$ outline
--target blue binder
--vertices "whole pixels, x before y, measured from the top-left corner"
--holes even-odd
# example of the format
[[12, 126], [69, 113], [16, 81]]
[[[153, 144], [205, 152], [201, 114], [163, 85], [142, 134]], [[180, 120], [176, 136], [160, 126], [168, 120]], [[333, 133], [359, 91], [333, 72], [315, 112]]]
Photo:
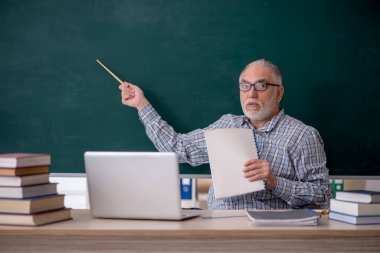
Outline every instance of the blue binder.
[[183, 200], [191, 200], [192, 198], [192, 179], [188, 178], [181, 178], [180, 180], [181, 198]]

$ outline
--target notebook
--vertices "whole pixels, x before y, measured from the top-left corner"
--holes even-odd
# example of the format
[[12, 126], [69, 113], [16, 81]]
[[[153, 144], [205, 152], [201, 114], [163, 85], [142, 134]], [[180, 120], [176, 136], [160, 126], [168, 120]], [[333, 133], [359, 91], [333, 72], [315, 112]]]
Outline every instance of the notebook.
[[182, 220], [198, 216], [200, 214], [185, 213], [181, 208], [179, 169], [177, 157], [175, 153], [156, 152], [86, 152], [84, 155], [90, 204], [90, 210], [93, 217], [100, 218], [148, 219], [171, 220]]
[[279, 226], [284, 225], [317, 225], [321, 217], [318, 213], [311, 209], [287, 209], [285, 210], [247, 210], [246, 212], [247, 216], [251, 219], [254, 224], [261, 225]]

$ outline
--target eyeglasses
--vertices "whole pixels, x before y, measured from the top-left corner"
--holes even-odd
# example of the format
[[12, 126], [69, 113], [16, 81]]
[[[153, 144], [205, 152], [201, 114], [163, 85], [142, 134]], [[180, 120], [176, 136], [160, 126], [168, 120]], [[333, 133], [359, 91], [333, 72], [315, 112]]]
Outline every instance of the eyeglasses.
[[279, 86], [281, 85], [268, 83], [260, 81], [253, 84], [247, 83], [239, 83], [239, 87], [240, 91], [246, 92], [250, 90], [253, 85], [254, 89], [254, 90], [259, 91], [265, 91], [267, 89], [268, 85], [275, 86]]

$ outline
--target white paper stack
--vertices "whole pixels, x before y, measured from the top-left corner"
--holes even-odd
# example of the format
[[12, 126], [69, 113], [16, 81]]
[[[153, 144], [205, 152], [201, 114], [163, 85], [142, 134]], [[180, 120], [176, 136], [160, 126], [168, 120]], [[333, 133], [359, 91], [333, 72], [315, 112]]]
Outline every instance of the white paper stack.
[[256, 147], [252, 130], [250, 129], [242, 129], [233, 128], [229, 129], [224, 129], [206, 130], [205, 134], [212, 177], [214, 190], [216, 199], [244, 194], [264, 190], [265, 188], [263, 180], [259, 180], [254, 182], [249, 182], [247, 178], [244, 177], [243, 168], [243, 164], [249, 160], [258, 158]]

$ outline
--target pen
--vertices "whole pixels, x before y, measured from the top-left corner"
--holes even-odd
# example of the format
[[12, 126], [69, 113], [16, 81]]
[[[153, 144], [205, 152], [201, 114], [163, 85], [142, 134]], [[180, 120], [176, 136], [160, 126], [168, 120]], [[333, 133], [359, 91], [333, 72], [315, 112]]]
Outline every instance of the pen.
[[325, 215], [329, 214], [329, 209], [314, 209], [314, 211], [321, 215]]

